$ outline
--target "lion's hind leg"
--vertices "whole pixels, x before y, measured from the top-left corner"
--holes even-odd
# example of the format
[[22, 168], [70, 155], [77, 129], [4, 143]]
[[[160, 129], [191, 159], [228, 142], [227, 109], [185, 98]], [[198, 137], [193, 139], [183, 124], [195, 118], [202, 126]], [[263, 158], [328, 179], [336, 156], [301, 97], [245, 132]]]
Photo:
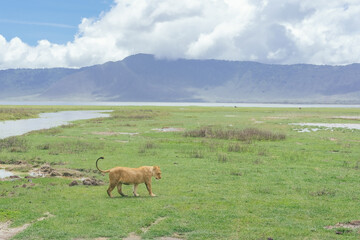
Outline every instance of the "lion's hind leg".
[[111, 193], [116, 186], [117, 186], [118, 182], [116, 178], [114, 176], [112, 172], [110, 172], [109, 177], [109, 186], [107, 192], [110, 198], [111, 197], [112, 199], [112, 195]]
[[111, 182], [108, 188], [107, 192], [110, 198], [112, 198], [112, 194], [111, 193], [116, 186], [116, 184], [113, 184]]
[[128, 195], [125, 195], [122, 191], [122, 183], [119, 182], [117, 185], [118, 192], [121, 196], [125, 197]]

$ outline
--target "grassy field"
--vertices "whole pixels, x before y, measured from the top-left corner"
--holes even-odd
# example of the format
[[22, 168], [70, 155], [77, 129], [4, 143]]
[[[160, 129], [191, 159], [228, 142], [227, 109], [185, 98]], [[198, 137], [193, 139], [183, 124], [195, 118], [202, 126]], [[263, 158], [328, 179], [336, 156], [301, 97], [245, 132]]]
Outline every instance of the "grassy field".
[[[337, 224], [360, 220], [360, 130], [318, 128], [318, 131], [300, 132], [295, 129], [305, 128], [288, 123], [360, 123], [357, 118], [349, 119], [342, 116], [360, 117], [360, 109], [322, 108], [229, 108], [213, 107], [150, 107], [73, 107], [69, 109], [113, 109], [112, 117], [75, 122], [73, 125], [32, 132], [22, 136], [0, 140], [0, 163], [20, 173], [21, 179], [0, 181], [0, 224], [11, 220], [11, 227], [18, 227], [30, 223], [29, 227], [17, 234], [13, 239], [121, 239], [133, 234], [145, 239], [159, 239], [164, 236], [180, 239], [360, 239], [359, 228], [349, 229]], [[153, 191], [158, 197], [149, 197], [144, 184], [138, 187], [139, 197], [132, 197], [132, 186], [123, 186], [123, 191], [130, 197], [122, 197], [114, 190], [114, 198], [107, 197], [108, 177], [96, 171], [95, 160], [104, 155], [104, 160], [99, 161], [100, 168], [107, 169], [116, 166], [138, 167], [144, 165], [159, 165], [162, 170], [162, 179], [158, 181], [153, 180]], [[45, 111], [64, 110], [70, 107], [30, 107], [0, 107], [0, 119], [14, 119], [32, 116]], [[83, 175], [77, 178], [79, 185], [68, 186], [76, 177], [43, 177], [31, 179], [24, 178], [30, 170], [45, 165], [57, 170], [76, 170]], [[95, 186], [82, 185], [80, 178], [86, 177], [102, 180], [105, 185]], [[325, 226], [335, 226], [331, 230]], [[42, 221], [36, 220], [46, 216]]]

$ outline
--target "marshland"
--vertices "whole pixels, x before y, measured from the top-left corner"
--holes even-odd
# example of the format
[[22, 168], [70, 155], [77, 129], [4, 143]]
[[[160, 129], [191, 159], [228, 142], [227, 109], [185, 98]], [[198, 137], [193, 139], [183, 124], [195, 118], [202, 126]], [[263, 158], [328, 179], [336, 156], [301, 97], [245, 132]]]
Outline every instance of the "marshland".
[[[0, 106], [0, 117], [1, 121], [37, 117], [40, 113], [70, 110], [112, 110], [109, 117], [75, 121], [70, 124], [31, 132], [22, 135], [0, 139], [0, 168], [14, 174], [0, 179], [0, 218], [1, 230], [21, 229], [12, 235], [15, 239], [170, 239], [359, 239], [360, 190], [359, 186], [360, 166], [360, 131], [356, 129], [318, 126], [318, 131], [298, 131], [310, 127], [296, 124], [310, 123], [345, 124], [359, 124], [360, 108], [273, 108], [251, 107], [141, 106]], [[162, 180], [153, 179], [152, 188], [157, 197], [149, 197], [145, 185], [138, 187], [139, 198], [131, 196], [132, 186], [123, 186], [123, 192], [130, 197], [122, 197], [113, 191], [114, 198], [107, 197], [108, 176], [96, 171], [95, 162], [100, 155], [105, 157], [99, 164], [103, 170], [118, 166], [133, 167], [159, 165], [162, 171]]]

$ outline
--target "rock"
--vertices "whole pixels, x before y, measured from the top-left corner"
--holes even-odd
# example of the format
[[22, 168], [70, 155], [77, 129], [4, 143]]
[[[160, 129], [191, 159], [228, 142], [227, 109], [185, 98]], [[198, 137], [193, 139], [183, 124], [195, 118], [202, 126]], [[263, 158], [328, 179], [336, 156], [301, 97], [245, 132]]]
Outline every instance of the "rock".
[[88, 185], [93, 185], [91, 179], [87, 179], [83, 180], [83, 185], [87, 185], [90, 186]]
[[71, 173], [67, 172], [63, 172], [63, 174], [62, 175], [66, 177], [71, 177], [74, 175]]
[[57, 176], [61, 176], [61, 174], [55, 171], [51, 172], [50, 176], [54, 177]]
[[91, 181], [92, 181], [92, 185], [96, 186], [101, 185], [103, 185], [104, 184], [102, 180], [97, 180], [96, 178], [92, 178]]
[[98, 180], [94, 178], [88, 178], [83, 180], [83, 185], [85, 185], [90, 186], [90, 185], [94, 186], [103, 185], [103, 181], [102, 180]]
[[41, 167], [40, 170], [41, 172], [50, 174], [53, 170], [54, 172], [54, 169], [49, 166], [45, 165]]
[[9, 177], [12, 179], [16, 179], [21, 178], [19, 176], [15, 175]]
[[69, 185], [70, 187], [73, 186], [78, 185], [78, 182], [76, 180], [72, 181]]

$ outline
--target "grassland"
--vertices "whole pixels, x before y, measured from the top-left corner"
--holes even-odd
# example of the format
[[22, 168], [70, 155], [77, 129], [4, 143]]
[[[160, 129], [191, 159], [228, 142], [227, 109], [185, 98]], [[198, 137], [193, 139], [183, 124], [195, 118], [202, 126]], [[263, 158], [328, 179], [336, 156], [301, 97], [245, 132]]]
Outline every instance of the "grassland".
[[[68, 185], [75, 179], [60, 177], [47, 177], [31, 179], [31, 186], [27, 178], [0, 182], [0, 222], [11, 221], [11, 228], [31, 223], [27, 229], [17, 234], [13, 239], [122, 239], [133, 233], [145, 239], [159, 239], [164, 236], [185, 239], [360, 239], [360, 229], [347, 229], [340, 227], [329, 229], [323, 228], [360, 219], [360, 131], [343, 129], [328, 130], [323, 128], [315, 132], [301, 133], [295, 130], [302, 127], [288, 124], [304, 122], [341, 123], [360, 123], [357, 119], [345, 119], [338, 116], [360, 116], [360, 109], [263, 108], [177, 107], [97, 107], [93, 109], [113, 109], [112, 117], [75, 122], [73, 125], [32, 132], [18, 137], [0, 140], [0, 163], [27, 166], [19, 170], [24, 177], [29, 169], [48, 164], [55, 169], [66, 168], [80, 171], [87, 177], [95, 178], [106, 182], [103, 186]], [[114, 198], [109, 198], [106, 193], [108, 177], [95, 171], [95, 161], [100, 155], [106, 158], [98, 163], [103, 170], [116, 166], [137, 167], [143, 165], [160, 165], [163, 179], [153, 182], [153, 190], [157, 197], [153, 198], [148, 196], [145, 186], [138, 186], [139, 197], [120, 197], [114, 189]], [[0, 107], [0, 119], [28, 117], [43, 111], [64, 110], [69, 107], [12, 107]], [[123, 191], [131, 196], [132, 186], [123, 186]], [[9, 112], [18, 112], [20, 108], [23, 114], [11, 118]], [[47, 213], [53, 216], [41, 221], [35, 221]], [[86, 107], [73, 107], [69, 110], [82, 109]]]

